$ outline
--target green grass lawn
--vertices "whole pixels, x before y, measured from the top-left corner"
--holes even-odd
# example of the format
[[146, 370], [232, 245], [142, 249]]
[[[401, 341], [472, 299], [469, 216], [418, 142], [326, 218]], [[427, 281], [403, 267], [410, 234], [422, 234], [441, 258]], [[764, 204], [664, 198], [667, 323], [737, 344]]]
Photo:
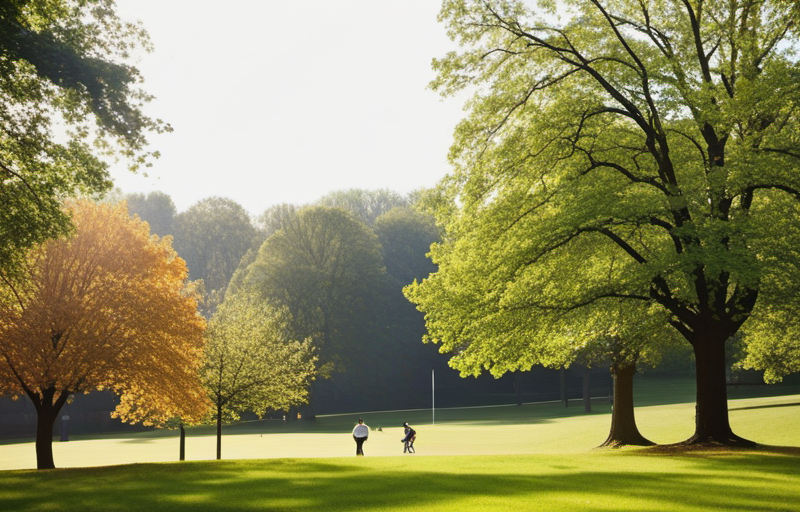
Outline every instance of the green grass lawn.
[[[610, 405], [597, 402], [587, 415], [580, 404], [545, 404], [436, 410], [436, 425], [431, 424], [431, 410], [321, 415], [316, 422], [247, 422], [225, 428], [222, 461], [209, 461], [214, 455], [214, 438], [207, 426], [191, 430], [187, 440], [187, 462], [177, 463], [178, 439], [174, 430], [87, 438], [73, 437], [69, 443], [54, 442], [55, 464], [65, 469], [42, 472], [15, 468], [33, 468], [35, 460], [32, 442], [0, 444], [0, 469], [13, 469], [0, 472], [0, 511], [214, 510], [351, 511], [455, 510], [459, 511], [614, 510], [733, 510], [778, 511], [800, 510], [800, 394], [757, 397], [749, 391], [729, 403], [733, 431], [765, 446], [749, 451], [697, 451], [665, 453], [639, 449], [595, 450], [609, 432]], [[660, 398], [691, 391], [682, 382], [651, 382], [639, 387], [643, 405], [636, 410], [641, 433], [660, 444], [680, 442], [693, 432], [694, 403], [668, 403]], [[365, 447], [367, 457], [356, 459], [349, 431], [359, 415], [374, 429]], [[418, 430], [417, 455], [402, 454], [401, 422], [408, 421]]]
[[624, 510], [647, 511], [784, 511], [800, 509], [799, 459], [797, 450], [655, 456], [632, 450], [553, 455], [542, 455], [338, 458], [322, 459], [280, 459], [150, 464], [58, 470], [48, 472], [14, 471], [0, 473], [0, 508], [11, 511], [201, 511], [224, 510], [255, 511], [467, 511], [607, 511]]

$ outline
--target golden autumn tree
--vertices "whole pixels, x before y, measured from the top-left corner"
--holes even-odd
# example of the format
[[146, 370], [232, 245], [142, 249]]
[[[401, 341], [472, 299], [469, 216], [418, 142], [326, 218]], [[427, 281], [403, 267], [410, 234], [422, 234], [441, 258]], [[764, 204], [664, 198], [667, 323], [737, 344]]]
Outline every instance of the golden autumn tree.
[[126, 204], [112, 205], [75, 201], [67, 207], [75, 227], [72, 235], [43, 243], [29, 251], [20, 279], [13, 281], [5, 278], [0, 285], [0, 393], [29, 396], [37, 412], [36, 456], [38, 469], [53, 468], [52, 437], [54, 422], [70, 395], [97, 389], [111, 389], [119, 395], [121, 402], [113, 414], [124, 421], [157, 424], [178, 416], [188, 420], [199, 419], [207, 412], [208, 403], [199, 380], [205, 322], [197, 313], [195, 296], [186, 286], [187, 269], [185, 263], [171, 247], [170, 239], [150, 235], [148, 224], [128, 216]]

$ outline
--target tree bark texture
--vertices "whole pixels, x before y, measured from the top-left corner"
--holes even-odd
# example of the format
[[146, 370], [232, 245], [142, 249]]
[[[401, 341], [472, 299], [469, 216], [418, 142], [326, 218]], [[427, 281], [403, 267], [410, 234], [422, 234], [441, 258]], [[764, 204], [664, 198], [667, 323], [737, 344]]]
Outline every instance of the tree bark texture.
[[633, 393], [633, 378], [636, 372], [636, 364], [630, 364], [624, 365], [620, 364], [611, 366], [611, 371], [613, 378], [613, 399], [611, 429], [608, 437], [601, 446], [616, 447], [628, 445], [648, 446], [656, 444], [642, 436], [638, 430], [635, 419]]
[[54, 425], [61, 409], [66, 402], [69, 395], [63, 391], [55, 401], [56, 388], [52, 387], [42, 391], [40, 394], [31, 393], [27, 394], [32, 401], [37, 412], [37, 426], [35, 446], [37, 462], [37, 469], [55, 469], [52, 446]]
[[683, 443], [687, 444], [719, 444], [732, 446], [753, 447], [756, 443], [735, 435], [730, 427], [728, 411], [725, 350], [726, 334], [706, 333], [692, 342], [696, 365], [696, 414], [695, 421], [696, 427], [694, 435]]

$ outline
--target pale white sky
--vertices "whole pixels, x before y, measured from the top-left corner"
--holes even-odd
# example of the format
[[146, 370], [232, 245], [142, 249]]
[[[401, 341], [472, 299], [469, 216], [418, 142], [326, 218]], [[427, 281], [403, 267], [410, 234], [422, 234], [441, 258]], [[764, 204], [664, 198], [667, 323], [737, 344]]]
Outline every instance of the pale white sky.
[[143, 56], [137, 64], [145, 78], [145, 89], [157, 97], [147, 111], [173, 124], [174, 133], [151, 137], [151, 147], [163, 154], [146, 176], [133, 176], [120, 165], [113, 170], [115, 185], [127, 193], [160, 190], [170, 195], [180, 212], [209, 195], [231, 197], [256, 216], [275, 203], [306, 204], [333, 190], [387, 188], [402, 193], [433, 185], [449, 171], [446, 157], [455, 124], [463, 115], [461, 100], [443, 100], [426, 86], [434, 76], [430, 61], [455, 48], [437, 19], [440, 0], [118, 0], [118, 11], [124, 19], [140, 19], [150, 35], [156, 51]]

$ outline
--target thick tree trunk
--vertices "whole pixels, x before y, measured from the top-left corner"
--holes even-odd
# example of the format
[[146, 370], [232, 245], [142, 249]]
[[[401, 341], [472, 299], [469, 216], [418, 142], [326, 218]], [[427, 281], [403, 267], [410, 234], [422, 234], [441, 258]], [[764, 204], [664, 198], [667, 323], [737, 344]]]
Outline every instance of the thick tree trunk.
[[216, 429], [216, 459], [219, 460], [221, 459], [221, 450], [222, 428], [222, 410], [221, 406], [217, 406]]
[[698, 339], [693, 343], [696, 366], [696, 429], [694, 435], [683, 443], [690, 444], [720, 444], [734, 446], [750, 447], [755, 446], [754, 442], [741, 438], [733, 433], [729, 423], [727, 400], [726, 365], [725, 356], [725, 336], [711, 334], [702, 339]]
[[55, 388], [44, 389], [40, 395], [29, 395], [37, 412], [37, 426], [35, 446], [37, 462], [37, 469], [55, 469], [52, 447], [53, 433], [55, 422], [61, 409], [66, 402], [69, 395], [64, 392], [54, 401], [56, 392]]
[[617, 447], [627, 445], [649, 446], [655, 444], [642, 436], [637, 427], [634, 412], [633, 389], [633, 380], [636, 370], [636, 364], [614, 365], [611, 368], [613, 379], [613, 399], [611, 429], [608, 438], [601, 446]]
[[59, 411], [54, 409], [51, 405], [51, 407], [37, 407], [37, 428], [35, 445], [37, 462], [37, 469], [55, 469], [52, 446], [52, 442], [54, 423]]

